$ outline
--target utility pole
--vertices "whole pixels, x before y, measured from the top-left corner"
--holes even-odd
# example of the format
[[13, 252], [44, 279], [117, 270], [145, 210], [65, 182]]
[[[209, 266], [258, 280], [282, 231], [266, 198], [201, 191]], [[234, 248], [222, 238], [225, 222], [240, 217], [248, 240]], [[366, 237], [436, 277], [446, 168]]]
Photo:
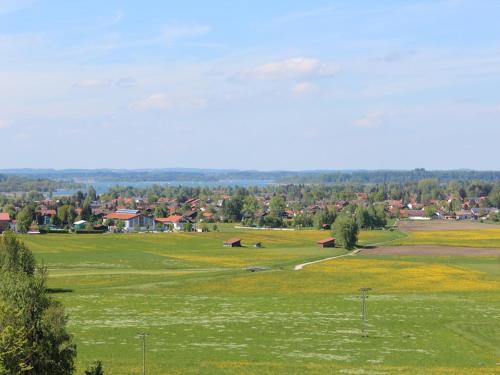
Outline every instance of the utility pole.
[[145, 375], [146, 375], [146, 337], [149, 336], [149, 335], [143, 332], [138, 333], [138, 338], [142, 339], [142, 353], [143, 351], [142, 361], [143, 369], [142, 374]]
[[371, 288], [363, 287], [365, 288], [360, 288], [359, 291], [363, 294], [361, 295], [362, 301], [362, 333], [363, 337], [367, 337], [368, 335], [367, 331], [366, 312], [366, 300], [368, 297], [367, 293], [371, 290]]

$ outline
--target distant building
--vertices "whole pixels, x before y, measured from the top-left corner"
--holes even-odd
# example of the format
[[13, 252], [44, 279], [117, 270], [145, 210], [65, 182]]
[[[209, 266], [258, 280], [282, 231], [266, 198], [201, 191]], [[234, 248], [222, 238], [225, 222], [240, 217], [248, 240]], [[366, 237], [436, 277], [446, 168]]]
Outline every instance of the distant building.
[[430, 217], [427, 216], [425, 210], [421, 209], [409, 209], [405, 211], [408, 220], [430, 220]]
[[324, 239], [317, 242], [317, 245], [323, 248], [328, 248], [335, 247], [335, 244], [336, 240], [334, 237], [331, 237]]
[[38, 223], [42, 225], [49, 225], [52, 217], [53, 217], [57, 215], [57, 211], [54, 209], [41, 208], [38, 219]]
[[0, 233], [11, 228], [11, 219], [9, 213], [0, 213]]
[[185, 224], [187, 224], [191, 222], [185, 217], [181, 215], [171, 215], [165, 218], [156, 218], [155, 221], [163, 225], [163, 230], [167, 229], [170, 225], [174, 231], [180, 231], [184, 230]]
[[237, 238], [233, 238], [223, 242], [224, 247], [241, 247], [241, 239]]
[[87, 223], [88, 222], [84, 220], [80, 220], [73, 223], [73, 225], [75, 230], [84, 230]]
[[473, 218], [473, 216], [472, 211], [468, 210], [463, 210], [456, 212], [456, 220], [469, 220]]
[[154, 225], [154, 221], [152, 218], [142, 215], [138, 210], [126, 209], [119, 209], [115, 212], [104, 216], [104, 225], [112, 221], [116, 224], [117, 221], [123, 221], [124, 225], [124, 231], [128, 232], [132, 232], [136, 230], [136, 228], [142, 231], [150, 228], [152, 229]]

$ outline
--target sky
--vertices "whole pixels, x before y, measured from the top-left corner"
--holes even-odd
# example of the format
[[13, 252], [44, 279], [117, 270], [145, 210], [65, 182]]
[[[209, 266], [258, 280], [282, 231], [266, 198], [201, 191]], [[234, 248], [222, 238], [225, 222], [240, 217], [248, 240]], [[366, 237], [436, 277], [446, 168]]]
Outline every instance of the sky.
[[222, 168], [267, 170], [350, 169], [500, 169], [500, 0], [441, 0], [315, 1], [223, 0], [204, 1], [0, 0], [0, 143], [3, 150], [0, 168]]

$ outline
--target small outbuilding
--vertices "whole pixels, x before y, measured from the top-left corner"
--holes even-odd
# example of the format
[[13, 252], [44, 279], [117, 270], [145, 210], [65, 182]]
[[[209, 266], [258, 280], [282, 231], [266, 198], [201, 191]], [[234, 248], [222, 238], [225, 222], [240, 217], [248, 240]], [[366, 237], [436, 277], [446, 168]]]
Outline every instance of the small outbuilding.
[[241, 239], [237, 238], [233, 238], [226, 241], [224, 241], [224, 247], [241, 247]]
[[81, 230], [85, 229], [85, 227], [87, 223], [88, 222], [84, 220], [81, 220], [74, 222], [74, 229], [77, 230]]
[[324, 239], [317, 242], [318, 246], [325, 248], [335, 247], [335, 243], [336, 239], [334, 237], [330, 237], [325, 239]]

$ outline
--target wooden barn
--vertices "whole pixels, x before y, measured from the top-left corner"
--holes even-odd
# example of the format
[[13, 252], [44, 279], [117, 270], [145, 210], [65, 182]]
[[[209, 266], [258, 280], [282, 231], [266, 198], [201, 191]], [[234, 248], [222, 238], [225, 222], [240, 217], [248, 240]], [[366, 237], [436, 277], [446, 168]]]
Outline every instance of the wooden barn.
[[317, 242], [318, 246], [322, 247], [323, 248], [335, 247], [335, 243], [336, 239], [332, 237], [331, 237], [324, 239]]
[[241, 247], [241, 239], [237, 238], [233, 238], [226, 241], [224, 241], [224, 247]]

